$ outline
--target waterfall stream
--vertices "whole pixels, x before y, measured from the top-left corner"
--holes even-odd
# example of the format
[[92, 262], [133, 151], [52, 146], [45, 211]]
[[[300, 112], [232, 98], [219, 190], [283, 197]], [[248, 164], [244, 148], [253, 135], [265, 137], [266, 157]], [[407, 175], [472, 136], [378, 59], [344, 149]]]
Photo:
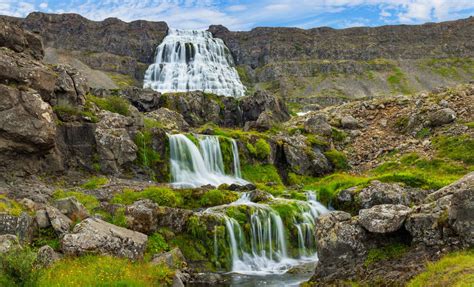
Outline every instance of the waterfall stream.
[[245, 94], [245, 88], [239, 78], [237, 71], [234, 67], [232, 56], [229, 50], [221, 39], [214, 38], [210, 32], [206, 31], [190, 31], [173, 29], [169, 29], [168, 35], [164, 39], [157, 49], [155, 63], [151, 64], [147, 70], [144, 77], [144, 88], [149, 88], [163, 93], [170, 92], [182, 92], [199, 90], [225, 96], [240, 97]]
[[230, 184], [235, 183], [243, 185], [249, 183], [240, 177], [240, 164], [237, 146], [235, 140], [231, 139], [233, 163], [233, 171], [234, 175], [226, 175], [220, 143], [218, 136], [201, 135], [197, 135], [198, 145], [182, 134], [169, 135], [171, 168], [172, 184], [177, 187], [197, 187], [210, 184], [214, 186], [218, 186], [222, 184]]

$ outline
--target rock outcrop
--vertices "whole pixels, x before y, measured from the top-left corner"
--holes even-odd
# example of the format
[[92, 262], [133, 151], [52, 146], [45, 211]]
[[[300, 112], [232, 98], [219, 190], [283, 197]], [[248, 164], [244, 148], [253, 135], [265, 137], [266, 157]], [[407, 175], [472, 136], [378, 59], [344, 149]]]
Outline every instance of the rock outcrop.
[[374, 206], [368, 209], [363, 209], [359, 211], [359, 223], [366, 229], [370, 232], [377, 233], [387, 233], [394, 232], [400, 229], [404, 222], [407, 216], [411, 212], [410, 208], [403, 205], [385, 204]]

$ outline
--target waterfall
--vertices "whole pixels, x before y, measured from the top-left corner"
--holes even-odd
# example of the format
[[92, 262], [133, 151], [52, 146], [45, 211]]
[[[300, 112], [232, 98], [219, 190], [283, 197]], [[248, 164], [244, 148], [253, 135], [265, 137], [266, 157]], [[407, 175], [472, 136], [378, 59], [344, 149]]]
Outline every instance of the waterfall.
[[[243, 193], [239, 199], [231, 204], [209, 208], [204, 212], [214, 214], [224, 218], [232, 263], [232, 271], [236, 273], [249, 274], [283, 274], [292, 266], [305, 262], [316, 260], [314, 232], [315, 219], [321, 214], [328, 212], [320, 203], [315, 200], [314, 193], [307, 192], [308, 201], [298, 201], [300, 213], [295, 216], [294, 224], [298, 234], [299, 256], [293, 257], [288, 255], [287, 238], [288, 226], [285, 226], [278, 212], [272, 209], [271, 204], [265, 204], [250, 202], [248, 193]], [[249, 208], [248, 221], [245, 225], [248, 231], [244, 233], [244, 227], [237, 220], [226, 215], [225, 209], [234, 206], [245, 206]], [[291, 200], [275, 199], [277, 201], [285, 201], [292, 202]]]
[[233, 166], [234, 176], [238, 178], [241, 178], [240, 161], [238, 149], [236, 141], [233, 139], [231, 139], [232, 150], [233, 156]]
[[182, 92], [199, 90], [225, 96], [240, 97], [245, 94], [245, 87], [241, 82], [233, 62], [232, 56], [229, 50], [221, 39], [214, 38], [210, 32], [206, 31], [190, 31], [173, 29], [169, 29], [168, 34], [157, 48], [155, 63], [151, 64], [147, 70], [144, 77], [144, 88], [149, 88], [163, 93], [170, 92]]
[[[201, 135], [197, 136], [199, 147], [183, 134], [177, 134], [175, 135], [169, 135], [171, 172], [172, 180], [173, 185], [177, 187], [197, 187], [210, 184], [211, 185], [218, 186], [225, 183], [230, 184], [234, 183], [241, 184], [249, 183], [238, 176], [225, 175], [223, 159], [218, 136]], [[240, 174], [240, 165], [238, 157], [238, 150], [233, 152], [234, 169], [238, 166], [239, 170], [233, 174]]]

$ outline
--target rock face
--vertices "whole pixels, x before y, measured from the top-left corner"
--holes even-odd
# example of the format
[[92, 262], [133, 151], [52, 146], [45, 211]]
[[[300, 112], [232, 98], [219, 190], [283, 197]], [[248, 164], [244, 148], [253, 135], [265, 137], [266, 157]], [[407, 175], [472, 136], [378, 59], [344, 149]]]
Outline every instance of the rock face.
[[18, 236], [18, 239], [23, 242], [30, 242], [32, 239], [37, 228], [35, 222], [27, 213], [23, 212], [20, 216], [16, 216], [5, 214], [0, 214], [0, 235], [10, 234]]
[[125, 257], [134, 260], [142, 258], [146, 247], [147, 240], [147, 236], [144, 234], [113, 225], [99, 219], [88, 218], [76, 226], [71, 234], [66, 234], [61, 241], [62, 245], [62, 249], [65, 254], [75, 255], [79, 255], [87, 253], [93, 253], [108, 254], [121, 257]]
[[127, 225], [131, 227], [133, 230], [147, 234], [151, 234], [158, 229], [158, 222], [157, 213], [158, 205], [150, 200], [145, 199], [138, 201], [131, 205], [126, 207], [125, 213], [127, 220]]
[[410, 213], [411, 209], [403, 205], [383, 204], [374, 206], [368, 209], [363, 209], [359, 211], [359, 221], [362, 226], [370, 232], [377, 233], [388, 233], [397, 231], [403, 224], [408, 214]]
[[166, 108], [159, 108], [159, 109], [146, 114], [146, 117], [153, 119], [157, 121], [162, 125], [165, 130], [170, 131], [188, 131], [189, 127], [188, 123], [185, 121], [183, 116], [175, 111], [170, 110]]

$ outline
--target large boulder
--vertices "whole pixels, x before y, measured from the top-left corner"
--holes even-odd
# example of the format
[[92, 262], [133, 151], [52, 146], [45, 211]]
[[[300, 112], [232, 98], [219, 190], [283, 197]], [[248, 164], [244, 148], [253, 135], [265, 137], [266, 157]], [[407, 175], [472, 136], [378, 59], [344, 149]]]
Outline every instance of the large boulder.
[[104, 172], [117, 173], [121, 172], [121, 167], [132, 162], [136, 159], [136, 153], [138, 149], [131, 137], [128, 129], [132, 128], [135, 124], [134, 120], [130, 117], [123, 116], [119, 114], [106, 111], [101, 111], [101, 117], [102, 117], [95, 130], [95, 138], [97, 146], [97, 151], [99, 155], [101, 167]]
[[50, 266], [56, 262], [57, 261], [61, 259], [61, 255], [55, 251], [54, 250], [54, 249], [47, 245], [43, 246], [38, 250], [35, 262], [36, 265], [42, 268], [46, 268]]
[[304, 129], [309, 133], [325, 136], [330, 136], [332, 132], [332, 128], [327, 119], [325, 115], [321, 114], [315, 114], [310, 116], [309, 116], [305, 122], [304, 123]]
[[172, 232], [179, 233], [185, 231], [187, 222], [189, 218], [194, 213], [190, 210], [182, 209], [179, 208], [163, 207], [160, 206], [157, 210], [157, 214], [158, 226], [162, 227], [166, 227], [170, 228]]
[[93, 218], [89, 218], [76, 225], [71, 233], [65, 235], [62, 240], [62, 249], [65, 254], [76, 255], [80, 255], [90, 253], [108, 254], [120, 257], [125, 257], [134, 260], [142, 258], [146, 247], [147, 239], [147, 235], [134, 231], [116, 226], [99, 219]]
[[288, 120], [290, 116], [286, 106], [281, 100], [274, 96], [264, 91], [260, 90], [251, 96], [245, 97], [241, 99], [241, 108], [243, 112], [243, 123], [248, 122], [257, 121], [260, 116], [263, 112], [268, 112], [272, 114], [272, 119], [276, 122], [280, 122]]
[[45, 210], [48, 216], [51, 225], [58, 235], [61, 235], [67, 233], [70, 229], [73, 224], [72, 220], [65, 215], [58, 209], [52, 206], [46, 206]]
[[409, 205], [410, 201], [407, 194], [405, 188], [395, 183], [383, 183], [374, 179], [369, 186], [361, 190], [358, 196], [358, 200], [361, 207], [366, 209], [376, 205], [385, 204], [396, 204]]
[[125, 98], [126, 98], [141, 112], [149, 112], [158, 109], [160, 106], [160, 99], [161, 93], [157, 92], [150, 89], [142, 89], [134, 87], [130, 87], [123, 90], [122, 92]]
[[456, 118], [456, 112], [449, 108], [444, 108], [437, 111], [431, 113], [429, 116], [430, 125], [434, 127], [440, 126], [453, 122]]
[[349, 278], [354, 275], [356, 265], [363, 261], [367, 252], [367, 247], [364, 245], [367, 237], [366, 231], [358, 224], [356, 217], [352, 218], [350, 214], [342, 211], [335, 211], [323, 215], [316, 219], [315, 230], [316, 245], [318, 250], [319, 264], [313, 279], [317, 281], [321, 276], [327, 279], [334, 278]]
[[42, 60], [44, 53], [41, 38], [34, 34], [26, 31], [22, 29], [18, 26], [6, 21], [2, 18], [0, 18], [0, 47], [5, 47], [10, 49], [18, 53], [24, 53], [32, 57], [37, 60]]
[[151, 234], [156, 231], [158, 227], [158, 223], [157, 210], [160, 207], [155, 203], [148, 199], [144, 199], [136, 202], [131, 205], [127, 206], [125, 210], [125, 215], [127, 220], [127, 224], [132, 230], [140, 232], [147, 234]]
[[20, 247], [20, 244], [18, 239], [16, 235], [10, 234], [3, 234], [5, 235], [0, 235], [0, 256], [2, 253], [6, 253], [12, 249]]
[[23, 242], [29, 242], [32, 240], [37, 228], [36, 222], [24, 211], [21, 215], [17, 216], [6, 214], [0, 213], [0, 235], [10, 234], [18, 236], [18, 239]]
[[68, 106], [66, 105], [77, 106], [81, 106], [85, 104], [85, 96], [89, 90], [89, 88], [87, 84], [87, 80], [78, 70], [67, 65], [54, 65], [53, 70], [57, 76], [56, 84], [55, 86], [54, 95], [49, 102], [51, 104], [55, 106], [57, 105]]
[[411, 210], [410, 208], [403, 205], [385, 204], [374, 206], [368, 209], [363, 209], [359, 211], [359, 223], [366, 229], [371, 232], [376, 233], [387, 233], [394, 232], [400, 229]]

